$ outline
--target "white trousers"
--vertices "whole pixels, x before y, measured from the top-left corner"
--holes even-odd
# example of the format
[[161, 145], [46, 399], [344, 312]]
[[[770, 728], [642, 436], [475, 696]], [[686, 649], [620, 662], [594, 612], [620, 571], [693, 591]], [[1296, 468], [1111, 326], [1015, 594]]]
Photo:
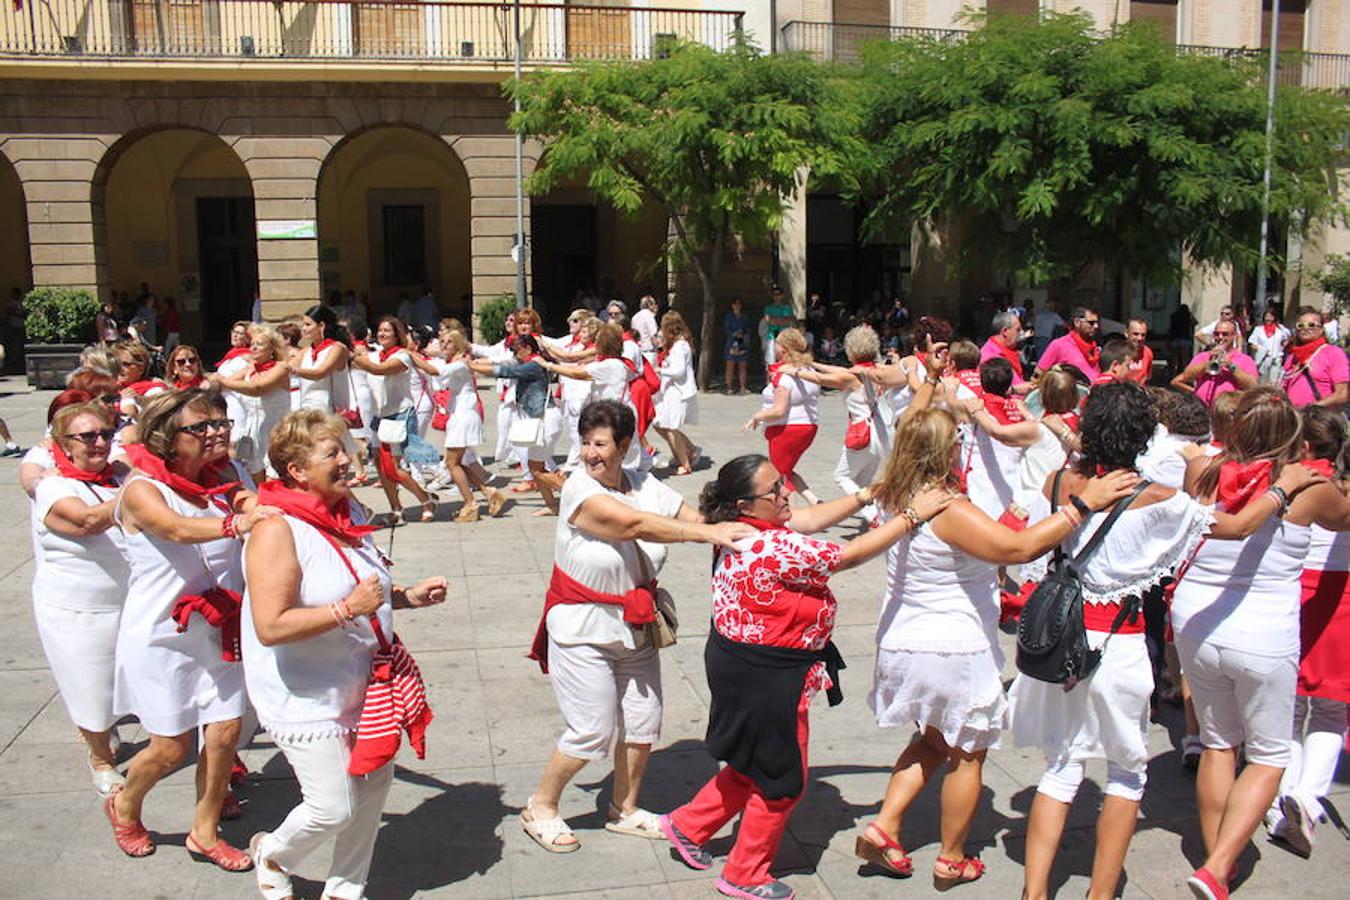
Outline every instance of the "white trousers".
[[1201, 727], [1200, 738], [1207, 749], [1226, 749], [1244, 746], [1247, 762], [1280, 768], [1289, 766], [1295, 693], [1298, 669], [1297, 651], [1288, 656], [1268, 656], [1180, 639], [1176, 643], [1182, 667], [1192, 691], [1195, 712]]
[[302, 802], [291, 811], [281, 825], [262, 842], [261, 855], [289, 872], [329, 838], [335, 839], [332, 861], [323, 895], [344, 900], [361, 900], [369, 872], [380, 821], [395, 769], [391, 762], [362, 779], [346, 774], [355, 734], [304, 739], [273, 738], [294, 771], [302, 793]]
[[[847, 494], [855, 494], [863, 487], [871, 484], [875, 479], [882, 461], [879, 445], [874, 434], [867, 449], [858, 451], [843, 448], [833, 474], [837, 484]], [[860, 512], [870, 522], [879, 514], [875, 504], [869, 504]]]
[[550, 678], [566, 728], [557, 748], [568, 757], [593, 760], [606, 758], [616, 742], [652, 744], [659, 739], [663, 707], [659, 652], [652, 647], [632, 651], [619, 644], [590, 644], [558, 645], [550, 636], [548, 654]]
[[[500, 403], [497, 412], [497, 426], [496, 441], [494, 449], [494, 460], [498, 463], [516, 455], [516, 448], [511, 445], [509, 438], [511, 426], [516, 410], [516, 403], [504, 401]], [[520, 463], [524, 464], [523, 458]]]
[[1347, 728], [1347, 703], [1332, 699], [1299, 695], [1295, 698], [1293, 728], [1294, 740], [1291, 747], [1291, 759], [1281, 781], [1280, 794], [1295, 795], [1317, 818], [1323, 814], [1321, 799], [1328, 795], [1342, 751]]

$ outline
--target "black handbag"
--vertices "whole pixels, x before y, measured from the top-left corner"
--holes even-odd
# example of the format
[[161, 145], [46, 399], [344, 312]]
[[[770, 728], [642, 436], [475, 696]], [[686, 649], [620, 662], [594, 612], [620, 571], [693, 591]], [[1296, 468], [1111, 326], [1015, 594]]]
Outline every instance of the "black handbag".
[[[1100, 663], [1104, 648], [1090, 649], [1084, 624], [1081, 567], [1100, 546], [1119, 517], [1151, 482], [1143, 480], [1130, 495], [1119, 500], [1089, 541], [1073, 558], [1067, 558], [1061, 546], [1056, 548], [1046, 576], [1034, 590], [1021, 613], [1017, 635], [1016, 664], [1019, 671], [1029, 677], [1052, 683], [1063, 684], [1066, 691], [1089, 676]], [[1138, 615], [1138, 598], [1131, 598], [1123, 606], [1109, 630], [1115, 634], [1126, 621]], [[1063, 474], [1062, 468], [1055, 476], [1050, 502], [1052, 516], [1057, 510], [1060, 482]]]

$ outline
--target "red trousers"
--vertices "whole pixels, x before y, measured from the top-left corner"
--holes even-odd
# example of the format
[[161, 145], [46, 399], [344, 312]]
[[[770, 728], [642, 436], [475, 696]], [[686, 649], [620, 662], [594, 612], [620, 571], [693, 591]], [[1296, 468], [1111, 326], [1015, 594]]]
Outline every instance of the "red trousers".
[[788, 480], [788, 485], [791, 490], [798, 490], [795, 473], [795, 468], [801, 457], [811, 445], [819, 426], [804, 424], [766, 426], [765, 435], [768, 446], [767, 454], [775, 469]]
[[[670, 814], [680, 832], [699, 845], [705, 844], [739, 812], [742, 816], [736, 841], [723, 869], [722, 877], [734, 885], [751, 887], [772, 881], [769, 870], [776, 855], [791, 814], [802, 795], [774, 800], [766, 799], [750, 778], [725, 766], [688, 802]], [[809, 734], [808, 712], [811, 696], [804, 691], [798, 709], [798, 740], [803, 766], [803, 794], [807, 776], [807, 753]]]

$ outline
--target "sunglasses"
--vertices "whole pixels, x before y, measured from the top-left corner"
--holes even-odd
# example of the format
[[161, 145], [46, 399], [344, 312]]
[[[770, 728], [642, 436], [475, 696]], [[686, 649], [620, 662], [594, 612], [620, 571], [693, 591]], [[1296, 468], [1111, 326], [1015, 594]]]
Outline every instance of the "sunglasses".
[[72, 433], [65, 435], [65, 439], [76, 440], [84, 444], [89, 447], [93, 447], [101, 439], [106, 443], [111, 443], [116, 434], [116, 430], [109, 428], [76, 433]]
[[234, 423], [227, 418], [202, 420], [191, 425], [177, 427], [177, 432], [185, 432], [197, 437], [202, 437], [210, 430], [228, 431]]
[[1098, 326], [1100, 323], [1100, 319], [1088, 319], [1084, 318], [1079, 320], [1085, 324], [1094, 326]]
[[1295, 325], [1295, 330], [1306, 331], [1316, 330], [1323, 327], [1321, 323], [1300, 322]]
[[181, 366], [189, 364], [194, 365], [199, 364], [200, 360], [196, 358], [181, 357], [175, 360], [175, 365]]
[[787, 486], [787, 480], [785, 476], [780, 475], [773, 483], [770, 491], [743, 498], [747, 500], [770, 499], [775, 499], [782, 496], [786, 492]]

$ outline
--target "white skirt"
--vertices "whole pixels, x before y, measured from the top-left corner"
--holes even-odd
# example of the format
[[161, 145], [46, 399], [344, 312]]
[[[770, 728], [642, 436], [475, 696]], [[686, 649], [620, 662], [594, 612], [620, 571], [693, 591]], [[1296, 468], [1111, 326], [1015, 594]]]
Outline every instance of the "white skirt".
[[118, 717], [114, 712], [113, 696], [116, 646], [121, 609], [72, 610], [34, 602], [34, 614], [40, 641], [62, 698], [72, 722], [78, 727], [93, 732], [103, 732], [112, 727]]
[[998, 748], [1000, 732], [1007, 726], [1008, 703], [1003, 691], [999, 668], [991, 650], [958, 654], [878, 649], [873, 685], [867, 699], [880, 727], [916, 725], [922, 730], [931, 727], [941, 733], [948, 746], [967, 752]]
[[450, 416], [445, 433], [444, 448], [451, 449], [475, 447], [483, 441], [483, 422], [476, 411], [454, 411]]
[[[1117, 634], [1112, 636], [1097, 671], [1066, 693], [1062, 686], [1018, 675], [1009, 693], [1012, 706], [1012, 731], [1018, 747], [1041, 746], [1050, 764], [1104, 758], [1132, 772], [1142, 772], [1148, 764], [1147, 737], [1150, 698], [1154, 684], [1144, 634]], [[1088, 631], [1089, 644], [1096, 649], [1108, 637], [1104, 632]]]
[[563, 413], [555, 406], [551, 404], [545, 408], [543, 444], [526, 447], [528, 461], [543, 461], [550, 460], [553, 454], [555, 445], [564, 425]]
[[659, 427], [669, 429], [680, 429], [687, 425], [697, 425], [697, 397], [681, 398], [675, 390], [668, 390], [663, 392], [656, 404], [655, 424]]

